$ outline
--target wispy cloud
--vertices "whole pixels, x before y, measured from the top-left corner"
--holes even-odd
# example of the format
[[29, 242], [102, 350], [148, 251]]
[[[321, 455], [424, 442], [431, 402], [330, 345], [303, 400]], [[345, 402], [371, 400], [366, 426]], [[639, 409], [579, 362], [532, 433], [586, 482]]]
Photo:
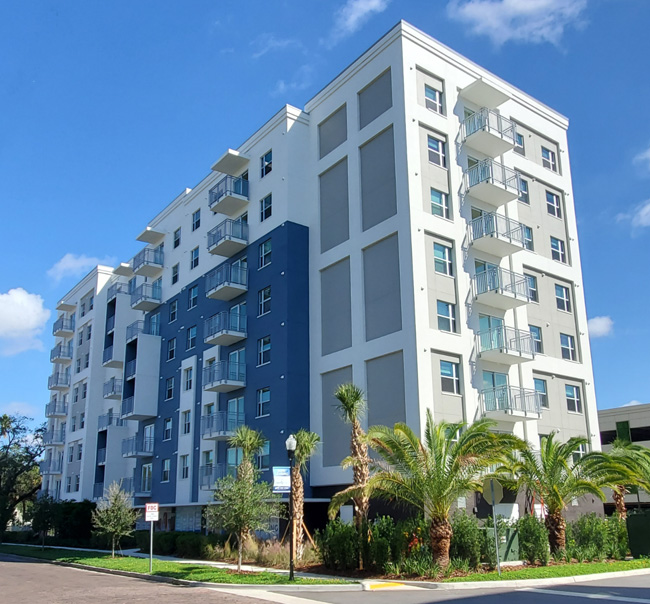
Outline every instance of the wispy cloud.
[[64, 278], [73, 277], [77, 278], [82, 276], [99, 264], [111, 266], [116, 265], [117, 259], [112, 257], [99, 258], [67, 253], [47, 271], [47, 275], [56, 284], [60, 283]]
[[608, 316], [597, 316], [588, 320], [588, 329], [590, 338], [599, 338], [608, 336], [613, 333], [614, 321]]
[[630, 212], [620, 213], [615, 217], [618, 222], [628, 222], [635, 230], [643, 228], [650, 227], [650, 198], [634, 207]]
[[345, 4], [335, 12], [335, 17], [334, 24], [328, 36], [320, 41], [326, 48], [332, 48], [342, 40], [358, 31], [373, 15], [383, 12], [389, 6], [390, 0], [348, 0]]
[[22, 288], [10, 289], [7, 293], [0, 294], [0, 356], [12, 356], [28, 350], [43, 350], [43, 344], [39, 337], [51, 314], [49, 310], [44, 307], [44, 301], [40, 295], [29, 293]]
[[0, 402], [0, 415], [6, 414], [9, 415], [13, 415], [24, 416], [30, 418], [35, 418], [42, 414], [42, 409], [38, 408], [34, 405], [30, 403], [15, 401], [4, 403]]
[[647, 403], [642, 403], [641, 401], [635, 400], [631, 400], [631, 401], [620, 406], [624, 407], [635, 406], [645, 404]]
[[299, 40], [291, 38], [278, 38], [272, 34], [266, 33], [259, 36], [255, 40], [251, 41], [251, 46], [256, 49], [252, 55], [252, 59], [257, 59], [272, 51], [288, 49], [303, 49], [303, 45]]
[[277, 81], [275, 86], [271, 92], [271, 96], [277, 96], [284, 95], [290, 92], [303, 90], [307, 88], [312, 84], [313, 80], [314, 69], [313, 65], [305, 64], [298, 69], [289, 81], [282, 79]]
[[584, 25], [583, 13], [587, 6], [587, 0], [449, 0], [447, 7], [449, 17], [468, 26], [471, 34], [486, 36], [498, 47], [509, 41], [535, 43], [550, 43], [558, 46], [566, 29], [571, 26], [580, 27]]
[[634, 164], [641, 166], [646, 172], [650, 173], [650, 146], [649, 148], [637, 154], [633, 159]]

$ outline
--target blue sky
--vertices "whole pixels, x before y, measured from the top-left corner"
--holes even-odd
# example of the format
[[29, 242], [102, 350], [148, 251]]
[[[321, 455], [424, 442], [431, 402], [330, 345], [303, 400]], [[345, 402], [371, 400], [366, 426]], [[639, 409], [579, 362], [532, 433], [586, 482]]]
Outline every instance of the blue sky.
[[339, 0], [330, 2], [169, 0], [53, 1], [5, 2], [0, 9], [0, 197], [3, 231], [0, 247], [0, 412], [21, 412], [41, 420], [49, 395], [46, 387], [56, 302], [97, 262], [127, 261], [141, 246], [134, 238], [152, 217], [186, 187], [195, 186], [225, 149], [239, 145], [285, 103], [300, 106], [402, 18], [567, 116], [570, 120], [569, 139], [599, 408], [650, 401], [648, 373], [650, 326], [640, 319], [647, 310], [650, 243], [650, 80], [648, 76], [650, 1], [641, 0]]

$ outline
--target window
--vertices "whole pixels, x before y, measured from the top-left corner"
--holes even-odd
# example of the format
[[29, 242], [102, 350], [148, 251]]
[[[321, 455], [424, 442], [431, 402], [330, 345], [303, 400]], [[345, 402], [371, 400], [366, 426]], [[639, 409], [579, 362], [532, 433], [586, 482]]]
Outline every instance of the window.
[[94, 309], [94, 296], [90, 296], [88, 304], [88, 307], [89, 311]]
[[431, 214], [448, 219], [450, 218], [450, 211], [448, 197], [446, 193], [431, 188]]
[[538, 393], [538, 397], [542, 408], [549, 409], [549, 404], [547, 390], [547, 384], [546, 380], [538, 378], [534, 378], [534, 387], [536, 392]]
[[[572, 459], [574, 464], [578, 462], [580, 458], [584, 456], [587, 452], [587, 447], [585, 443], [581, 443], [578, 447], [573, 453]], [[580, 504], [575, 497], [572, 501], [572, 505], [576, 506]]]
[[425, 104], [426, 108], [442, 115], [443, 113], [442, 96], [442, 92], [427, 85], [425, 85]]
[[576, 358], [575, 340], [574, 336], [569, 335], [565, 334], [560, 334], [561, 346], [561, 354], [563, 359], [575, 361], [577, 357]]
[[264, 198], [260, 202], [260, 220], [261, 222], [271, 217], [272, 213], [272, 194], [270, 194]]
[[87, 328], [87, 332], [86, 339], [88, 342], [91, 338], [92, 332], [92, 325], [88, 325]]
[[167, 360], [169, 361], [174, 359], [175, 357], [176, 343], [176, 338], [172, 338], [168, 340], [167, 345]]
[[75, 478], [75, 482], [74, 491], [77, 492], [79, 491], [80, 483], [80, 475], [78, 474], [73, 478]]
[[80, 313], [81, 317], [84, 317], [86, 313], [86, 311], [85, 302], [82, 302], [81, 305], [80, 309]]
[[193, 285], [188, 291], [188, 310], [196, 307], [198, 303], [198, 285]]
[[68, 462], [73, 462], [74, 458], [74, 446], [72, 445], [71, 444], [68, 448]]
[[556, 303], [557, 309], [562, 311], [571, 312], [571, 308], [570, 293], [568, 288], [557, 284], [555, 284], [555, 291]]
[[266, 241], [259, 245], [259, 268], [262, 268], [266, 266], [271, 263], [272, 250], [271, 239], [266, 240]]
[[270, 312], [271, 308], [271, 286], [268, 286], [258, 292], [258, 316], [264, 315]]
[[270, 392], [270, 388], [267, 387], [257, 390], [257, 417], [262, 417], [270, 414], [270, 402], [271, 398]]
[[81, 461], [81, 460], [83, 456], [83, 444], [81, 443], [79, 443], [77, 447], [77, 461]]
[[549, 191], [546, 191], [546, 197], [547, 209], [547, 213], [558, 218], [561, 218], [561, 214], [560, 197], [557, 195]]
[[192, 389], [193, 381], [193, 369], [194, 368], [190, 367], [185, 369], [184, 374], [184, 388], [186, 391]]
[[428, 156], [429, 162], [444, 168], [446, 167], [446, 163], [445, 142], [430, 135], [428, 135]]
[[163, 459], [162, 464], [162, 469], [161, 482], [169, 482], [170, 478], [170, 473], [171, 461], [168, 457], [167, 459]]
[[196, 268], [199, 264], [199, 247], [197, 247], [191, 250], [190, 270]]
[[529, 192], [529, 188], [528, 181], [520, 177], [519, 182], [519, 195], [518, 200], [523, 203], [530, 204]]
[[180, 455], [180, 479], [187, 479], [189, 476], [189, 455]]
[[76, 416], [72, 416], [71, 421], [71, 426], [70, 431], [72, 432], [76, 431]]
[[192, 214], [192, 231], [196, 231], [200, 226], [201, 222], [201, 210], [199, 209]]
[[522, 224], [523, 230], [523, 240], [524, 248], [531, 251], [534, 251], [533, 231], [531, 227]]
[[81, 369], [81, 359], [79, 358], [76, 359], [75, 368], [75, 373], [80, 373]]
[[565, 391], [568, 411], [576, 413], [582, 413], [582, 404], [581, 400], [580, 389], [578, 386], [565, 384]]
[[542, 156], [542, 163], [543, 167], [547, 168], [557, 173], [556, 153], [542, 146], [541, 148]]
[[191, 410], [187, 410], [182, 413], [182, 434], [189, 434], [191, 430]]
[[172, 436], [172, 418], [167, 418], [164, 420], [163, 429], [163, 441], [171, 440]]
[[437, 303], [437, 313], [438, 329], [442, 331], [452, 332], [456, 332], [456, 327], [455, 304], [453, 304], [438, 300]]
[[152, 463], [143, 464], [141, 468], [141, 477], [140, 490], [143, 492], [150, 492], [152, 487]]
[[562, 263], [566, 263], [566, 250], [564, 241], [561, 240], [554, 237], [549, 238], [551, 241], [552, 259]]
[[195, 325], [189, 328], [187, 332], [187, 341], [186, 350], [190, 350], [196, 346], [197, 330], [197, 326]]
[[445, 361], [440, 361], [441, 387], [442, 391], [447, 393], [460, 394], [459, 365], [456, 363]]
[[82, 400], [85, 400], [87, 396], [87, 384], [85, 381], [82, 385], [81, 396]]
[[523, 137], [523, 135], [519, 133], [515, 133], [515, 145], [513, 151], [521, 155], [525, 155], [524, 135]]
[[79, 330], [78, 335], [78, 345], [82, 345], [83, 343], [83, 328]]
[[84, 357], [84, 368], [88, 368], [89, 366], [89, 353], [86, 353]]
[[77, 387], [76, 386], [73, 390], [73, 402], [76, 403], [78, 402], [79, 398], [79, 388]]
[[452, 248], [439, 243], [434, 243], [434, 266], [436, 272], [446, 275], [453, 276], [452, 253]]
[[264, 443], [261, 450], [258, 454], [257, 459], [257, 466], [258, 470], [268, 470], [270, 463], [270, 441], [266, 440]]
[[81, 412], [79, 418], [80, 416], [79, 425], [79, 429], [83, 429], [85, 426], [85, 413]]
[[170, 323], [176, 321], [177, 317], [178, 305], [178, 300], [174, 300], [170, 303], [169, 310], [169, 321]]
[[261, 173], [260, 171], [260, 178], [262, 178], [266, 175], [272, 171], [272, 151], [271, 149], [260, 158]]
[[181, 228], [179, 228], [174, 231], [173, 238], [173, 249], [178, 248], [181, 242]]
[[267, 336], [258, 340], [258, 345], [257, 349], [258, 351], [257, 364], [258, 366], [266, 364], [270, 362], [271, 342], [271, 336]]
[[172, 270], [171, 281], [172, 285], [177, 283], [179, 279], [179, 265], [178, 263], [172, 266]]
[[542, 355], [543, 351], [542, 332], [540, 327], [532, 325], [529, 325], [529, 330], [531, 334], [533, 347], [533, 351]]
[[529, 301], [534, 302], [539, 302], [538, 294], [538, 290], [537, 277], [524, 273], [524, 277], [525, 277], [528, 289], [528, 293]]
[[151, 315], [150, 314], [149, 323], [149, 335], [160, 335], [160, 313], [156, 313]]
[[71, 492], [71, 476], [67, 476], [66, 479], [66, 492], [69, 493]]
[[174, 383], [174, 377], [171, 377], [166, 379], [166, 387], [165, 400], [168, 400], [173, 398]]

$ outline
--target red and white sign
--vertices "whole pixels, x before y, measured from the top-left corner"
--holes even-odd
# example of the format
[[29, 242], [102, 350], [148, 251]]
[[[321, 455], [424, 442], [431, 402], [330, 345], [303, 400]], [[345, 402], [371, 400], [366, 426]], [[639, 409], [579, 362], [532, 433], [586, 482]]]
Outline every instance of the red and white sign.
[[145, 521], [150, 522], [154, 522], [159, 520], [159, 503], [145, 503]]

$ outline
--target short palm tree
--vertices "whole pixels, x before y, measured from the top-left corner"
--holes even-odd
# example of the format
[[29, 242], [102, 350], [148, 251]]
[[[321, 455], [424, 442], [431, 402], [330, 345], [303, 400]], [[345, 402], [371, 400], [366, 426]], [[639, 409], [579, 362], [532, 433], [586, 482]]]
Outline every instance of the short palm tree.
[[255, 470], [253, 463], [253, 457], [262, 451], [264, 445], [266, 440], [261, 431], [253, 429], [246, 425], [241, 425], [236, 430], [234, 434], [228, 441], [230, 446], [242, 449], [242, 458], [237, 469], [237, 480], [247, 480], [251, 482], [254, 480]]
[[405, 423], [398, 423], [392, 428], [377, 425], [368, 429], [368, 442], [381, 458], [368, 482], [367, 492], [407, 504], [421, 511], [429, 521], [429, 532], [433, 561], [445, 569], [449, 563], [449, 551], [452, 529], [449, 517], [451, 508], [458, 498], [470, 492], [481, 490], [483, 478], [491, 466], [502, 463], [509, 451], [523, 446], [522, 441], [513, 435], [496, 433], [490, 430], [497, 423], [484, 419], [470, 424], [441, 422], [435, 425], [431, 411], [427, 410], [425, 431], [423, 441]]
[[352, 499], [354, 504], [355, 520], [356, 525], [360, 526], [367, 517], [369, 506], [369, 497], [365, 488], [368, 482], [370, 461], [366, 436], [360, 422], [366, 410], [366, 404], [363, 391], [354, 384], [349, 383], [338, 386], [334, 394], [339, 403], [337, 407], [345, 422], [351, 424], [350, 456], [344, 459], [342, 463], [343, 468], [352, 466], [353, 474], [353, 484], [335, 495], [332, 499], [329, 509], [330, 516], [334, 516], [343, 504]]
[[314, 454], [320, 442], [320, 438], [318, 434], [302, 429], [295, 433], [296, 443], [295, 458], [295, 464], [292, 470], [291, 482], [292, 486], [291, 494], [293, 501], [293, 508], [295, 528], [296, 550], [296, 559], [301, 560], [303, 555], [304, 547], [304, 485], [302, 476], [302, 472], [307, 470], [307, 462]]

